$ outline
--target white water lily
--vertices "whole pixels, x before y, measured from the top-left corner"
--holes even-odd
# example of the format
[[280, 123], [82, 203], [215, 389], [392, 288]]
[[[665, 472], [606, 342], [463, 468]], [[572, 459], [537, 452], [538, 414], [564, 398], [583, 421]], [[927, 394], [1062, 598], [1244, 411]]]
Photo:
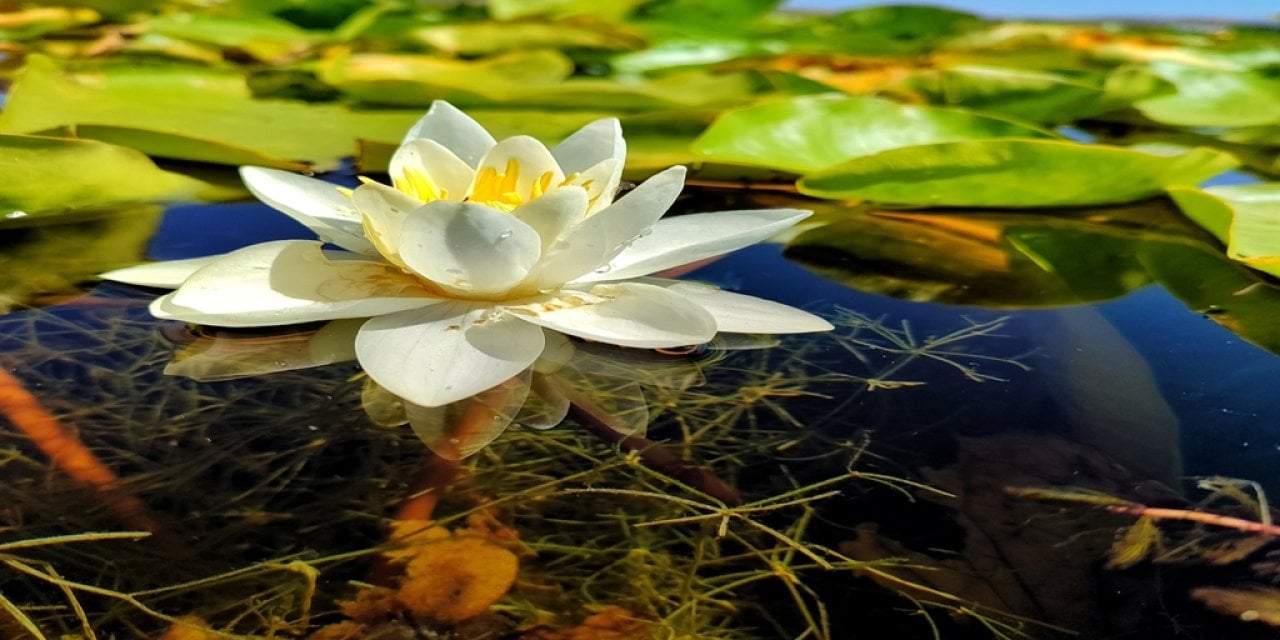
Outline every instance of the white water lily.
[[671, 167], [615, 200], [626, 149], [616, 118], [591, 123], [551, 149], [524, 135], [496, 142], [480, 125], [447, 103], [437, 102], [408, 134], [390, 163], [391, 186], [369, 181], [350, 191], [320, 180], [273, 169], [246, 167], [240, 173], [256, 197], [294, 218], [343, 251], [328, 250], [318, 241], [286, 240], [253, 245], [211, 260], [149, 265], [103, 274], [110, 279], [149, 285], [181, 285], [150, 306], [155, 316], [227, 327], [269, 326], [368, 317], [356, 333], [355, 351], [362, 368], [383, 388], [415, 405], [438, 408], [499, 385], [529, 368], [544, 350], [545, 330], [627, 347], [664, 348], [705, 343], [718, 332], [791, 333], [832, 329], [824, 319], [788, 306], [703, 285], [643, 276], [755, 244], [808, 216], [810, 212], [790, 209], [703, 213], [660, 219], [683, 188], [684, 167]]

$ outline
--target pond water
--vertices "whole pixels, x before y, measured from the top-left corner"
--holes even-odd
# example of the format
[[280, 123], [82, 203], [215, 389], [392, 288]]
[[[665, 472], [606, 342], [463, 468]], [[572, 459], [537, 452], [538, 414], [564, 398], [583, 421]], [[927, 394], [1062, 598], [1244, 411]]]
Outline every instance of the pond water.
[[[1158, 253], [1166, 204], [1150, 202], [1040, 221], [1033, 214], [951, 210], [928, 218], [801, 199], [703, 188], [690, 190], [676, 211], [765, 206], [818, 207], [816, 221], [788, 242], [747, 248], [681, 276], [807, 308], [833, 321], [834, 332], [785, 337], [775, 346], [668, 356], [602, 348], [579, 384], [605, 412], [635, 411], [635, 397], [617, 389], [640, 381], [651, 420], [646, 443], [611, 435], [580, 414], [552, 431], [512, 428], [460, 467], [432, 455], [408, 428], [376, 427], [361, 410], [359, 369], [347, 363], [222, 382], [199, 382], [163, 373], [174, 356], [219, 334], [152, 319], [144, 306], [156, 292], [117, 284], [98, 284], [84, 295], [0, 316], [0, 364], [121, 478], [115, 489], [94, 493], [67, 479], [20, 433], [0, 431], [0, 531], [20, 530], [24, 538], [150, 527], [155, 534], [138, 540], [93, 539], [0, 550], [11, 569], [0, 588], [45, 628], [110, 637], [154, 637], [181, 616], [194, 615], [254, 636], [293, 637], [328, 624], [333, 637], [650, 638], [627, 621], [656, 619], [682, 637], [724, 637], [941, 638], [1265, 638], [1267, 627], [1210, 611], [1201, 601], [1275, 578], [1276, 544], [1224, 528], [1152, 519], [1161, 541], [1141, 555], [1155, 561], [1119, 562], [1111, 547], [1138, 529], [1133, 515], [1106, 511], [1079, 499], [1102, 494], [1132, 504], [1250, 517], [1256, 495], [1280, 495], [1280, 359], [1216, 322], [1211, 309], [1190, 307], [1181, 281], [1158, 278], [1201, 254]], [[152, 260], [192, 257], [309, 233], [261, 204], [178, 206], [165, 213], [146, 251]], [[452, 590], [434, 610], [444, 620], [518, 556], [515, 586], [493, 611], [435, 637], [377, 595], [399, 568], [383, 554], [397, 549], [413, 557], [422, 594]], [[1121, 250], [1094, 273], [1022, 272], [1008, 238], [1034, 244], [1047, 262], [1056, 247], [1078, 258]], [[288, 343], [290, 336], [221, 332], [224, 359], [251, 345]], [[551, 622], [576, 615], [599, 623], [593, 635], [556, 635]], [[412, 512], [436, 519], [432, 546], [404, 534]], [[87, 586], [70, 606], [61, 579]], [[1017, 489], [1054, 489], [1067, 497], [1017, 494]], [[0, 625], [0, 637], [25, 637], [20, 627]], [[1161, 256], [1138, 275], [1131, 260]], [[1143, 208], [1142, 226], [1125, 222], [1132, 208]]]

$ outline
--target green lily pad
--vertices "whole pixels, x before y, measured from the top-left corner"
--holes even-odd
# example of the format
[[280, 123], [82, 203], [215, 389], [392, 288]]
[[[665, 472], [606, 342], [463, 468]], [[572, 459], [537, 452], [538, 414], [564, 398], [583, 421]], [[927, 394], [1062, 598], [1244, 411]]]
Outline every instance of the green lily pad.
[[1280, 277], [1280, 183], [1255, 184], [1211, 187], [1203, 190], [1182, 187], [1169, 190], [1169, 195], [1189, 218], [1209, 231], [1225, 244], [1229, 257], [1251, 267]]
[[435, 99], [445, 99], [462, 107], [516, 103], [522, 108], [633, 111], [728, 104], [746, 99], [760, 88], [757, 76], [746, 72], [720, 73], [690, 71], [628, 82], [598, 78], [570, 78], [574, 62], [559, 52], [542, 50], [509, 53], [474, 61], [454, 60], [419, 54], [390, 54], [367, 53], [331, 57], [320, 64], [320, 78], [356, 101], [370, 105], [425, 106]]
[[264, 62], [279, 61], [298, 56], [306, 51], [319, 40], [316, 34], [309, 33], [289, 22], [268, 16], [218, 16], [187, 13], [176, 13], [153, 18], [142, 23], [142, 27], [152, 34], [238, 51]]
[[241, 75], [187, 67], [134, 68], [114, 66], [90, 73], [68, 73], [44, 56], [31, 56], [10, 91], [4, 112], [0, 112], [0, 133], [35, 133], [73, 127], [80, 137], [96, 137], [161, 157], [228, 164], [254, 164], [299, 169], [312, 165], [319, 169], [335, 168], [343, 157], [355, 155], [357, 139], [397, 140], [422, 112], [355, 112], [339, 105], [253, 99]]
[[520, 22], [477, 22], [424, 26], [409, 30], [408, 36], [441, 51], [463, 55], [484, 55], [517, 50], [558, 49], [584, 48], [625, 51], [639, 49], [646, 43], [639, 35], [617, 25], [599, 22], [576, 22], [524, 21]]
[[693, 151], [708, 160], [781, 169], [800, 174], [816, 171], [848, 160], [902, 147], [939, 142], [1001, 137], [1035, 137], [1048, 134], [1032, 128], [1002, 120], [945, 108], [903, 105], [876, 98], [835, 95], [822, 95], [792, 98], [725, 111], [693, 145]]
[[1195, 148], [1177, 155], [1160, 155], [1125, 148], [1043, 140], [998, 139], [957, 142], [898, 148], [865, 157], [804, 177], [799, 183], [801, 192], [827, 198], [859, 198], [877, 202], [921, 206], [959, 206], [1017, 208], [1084, 206], [1127, 202], [1156, 196], [1173, 186], [1195, 185], [1239, 164], [1230, 154], [1206, 148]]
[[1074, 78], [1055, 73], [1002, 67], [962, 66], [922, 71], [892, 86], [889, 91], [905, 91], [922, 97], [934, 104], [953, 105], [1039, 123], [1062, 123], [1102, 114], [1128, 106], [1135, 100], [1157, 93], [1163, 85], [1146, 73], [1141, 78], [1126, 70], [1095, 82], [1085, 78]]
[[46, 223], [51, 219], [81, 210], [130, 203], [188, 199], [218, 194], [210, 185], [194, 178], [160, 169], [145, 155], [135, 150], [90, 140], [18, 135], [0, 135], [0, 172], [5, 178], [0, 184], [0, 229]]
[[1220, 127], [1245, 127], [1280, 123], [1280, 78], [1266, 70], [1233, 71], [1162, 62], [1151, 65], [1152, 71], [1176, 86], [1176, 93], [1146, 99], [1135, 104], [1136, 108], [1149, 118], [1158, 122], [1181, 126]]

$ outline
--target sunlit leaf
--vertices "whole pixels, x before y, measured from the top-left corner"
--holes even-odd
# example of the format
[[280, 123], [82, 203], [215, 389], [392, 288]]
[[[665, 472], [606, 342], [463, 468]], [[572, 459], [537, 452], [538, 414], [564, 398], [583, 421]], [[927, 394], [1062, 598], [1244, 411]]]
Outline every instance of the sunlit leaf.
[[91, 140], [0, 134], [0, 173], [4, 178], [0, 183], [0, 228], [46, 223], [53, 218], [82, 209], [124, 204], [170, 200], [192, 199], [199, 195], [218, 195], [211, 186], [197, 179], [160, 169], [147, 156], [134, 150]]
[[454, 60], [419, 54], [389, 54], [365, 53], [330, 57], [321, 66], [321, 78], [356, 100], [367, 104], [427, 106], [434, 99], [446, 99], [458, 105], [485, 105], [499, 103], [518, 103], [521, 108], [556, 108], [627, 111], [726, 104], [744, 99], [757, 91], [759, 82], [754, 75], [743, 72], [714, 74], [700, 71], [681, 72], [654, 79], [623, 82], [599, 78], [570, 78], [574, 63], [561, 53], [543, 50], [510, 53], [473, 61]]
[[876, 98], [832, 95], [793, 98], [725, 111], [694, 144], [693, 150], [708, 160], [768, 167], [800, 173], [812, 172], [852, 159], [906, 146], [984, 138], [1049, 135], [1022, 125], [957, 110], [900, 104]]
[[18, 41], [36, 37], [48, 32], [60, 30], [76, 26], [97, 23], [102, 16], [91, 8], [50, 6], [32, 6], [26, 8], [11, 10], [0, 10], [0, 40], [11, 40]]
[[591, 49], [630, 50], [641, 48], [645, 42], [640, 36], [621, 27], [606, 23], [574, 21], [527, 21], [506, 23], [494, 22], [473, 22], [428, 26], [412, 29], [408, 35], [439, 50], [462, 55], [480, 55], [519, 50], [587, 48]]
[[1127, 106], [1133, 101], [1158, 91], [1161, 85], [1148, 79], [1139, 86], [1139, 78], [1130, 73], [1119, 74], [1105, 84], [1048, 72], [985, 66], [958, 66], [919, 72], [892, 87], [891, 91], [907, 91], [919, 95], [936, 104], [963, 106], [982, 112], [999, 114], [1035, 122], [1048, 123], [1062, 123], [1105, 113]]
[[1151, 68], [1157, 74], [1175, 85], [1176, 93], [1150, 98], [1139, 102], [1135, 105], [1144, 115], [1159, 122], [1183, 126], [1206, 126], [1239, 127], [1275, 124], [1280, 122], [1280, 77], [1263, 70], [1234, 72], [1170, 63], [1155, 63]]
[[129, 146], [155, 156], [229, 164], [254, 164], [298, 168], [311, 164], [321, 168], [334, 168], [342, 157], [355, 154], [357, 139], [397, 140], [420, 115], [419, 111], [360, 113], [338, 106], [253, 98], [240, 75], [183, 67], [147, 68], [110, 67], [94, 73], [65, 73], [49, 58], [32, 56], [12, 87], [4, 110], [0, 115], [0, 133], [33, 133], [73, 126], [78, 134]]
[[278, 61], [299, 55], [304, 52], [318, 40], [317, 35], [309, 33], [286, 21], [267, 16], [215, 16], [190, 13], [176, 13], [153, 18], [142, 23], [142, 27], [151, 33], [192, 42], [213, 45], [243, 53], [262, 61]]
[[1239, 164], [1228, 154], [1201, 147], [1176, 155], [1161, 155], [1123, 148], [1054, 141], [1005, 139], [957, 142], [898, 148], [854, 160], [803, 178], [799, 184], [802, 192], [823, 197], [864, 199], [876, 202], [928, 206], [1041, 207], [1082, 206], [1126, 202], [1155, 196], [1172, 186], [1195, 185]]
[[1212, 187], [1201, 190], [1186, 187], [1170, 189], [1168, 193], [1188, 217], [1212, 233], [1226, 245], [1228, 256], [1258, 270], [1280, 277], [1280, 183], [1255, 184]]
[[499, 20], [509, 20], [529, 16], [553, 16], [557, 17], [586, 15], [618, 19], [646, 0], [614, 0], [610, 1], [590, 0], [491, 0], [487, 3], [490, 15]]

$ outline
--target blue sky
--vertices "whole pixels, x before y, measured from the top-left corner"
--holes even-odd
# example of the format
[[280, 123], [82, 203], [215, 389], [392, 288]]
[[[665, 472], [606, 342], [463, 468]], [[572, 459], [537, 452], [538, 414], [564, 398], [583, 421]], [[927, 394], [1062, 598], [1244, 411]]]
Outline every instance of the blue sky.
[[1131, 17], [1153, 19], [1197, 18], [1242, 21], [1270, 21], [1280, 14], [1280, 0], [1064, 0], [1055, 2], [1016, 0], [939, 0], [935, 2], [913, 2], [909, 0], [893, 2], [834, 0], [790, 0], [785, 5], [791, 8], [807, 8], [836, 9], [883, 4], [934, 4], [969, 11], [991, 17], [1095, 18], [1102, 17]]

